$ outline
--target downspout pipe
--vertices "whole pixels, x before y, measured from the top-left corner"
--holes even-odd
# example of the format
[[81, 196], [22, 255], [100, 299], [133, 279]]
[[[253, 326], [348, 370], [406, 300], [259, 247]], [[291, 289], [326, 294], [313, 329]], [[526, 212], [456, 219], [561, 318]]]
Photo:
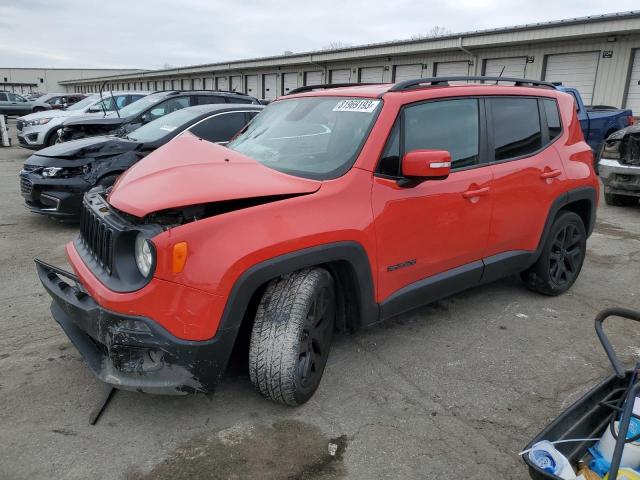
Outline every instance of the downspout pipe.
[[473, 53], [469, 50], [464, 47], [463, 44], [463, 37], [459, 37], [458, 39], [458, 43], [457, 47], [462, 51], [472, 57], [472, 59], [474, 67], [474, 72], [471, 73], [477, 74], [477, 55]]

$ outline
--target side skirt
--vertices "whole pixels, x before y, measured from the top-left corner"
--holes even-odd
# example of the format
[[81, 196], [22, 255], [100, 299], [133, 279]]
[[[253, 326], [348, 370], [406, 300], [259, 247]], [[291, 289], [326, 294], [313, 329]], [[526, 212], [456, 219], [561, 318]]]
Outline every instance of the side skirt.
[[387, 319], [460, 292], [470, 288], [494, 281], [525, 270], [536, 256], [536, 252], [522, 251], [513, 251], [503, 253], [464, 265], [419, 281], [405, 287], [396, 292], [380, 304], [381, 320]]

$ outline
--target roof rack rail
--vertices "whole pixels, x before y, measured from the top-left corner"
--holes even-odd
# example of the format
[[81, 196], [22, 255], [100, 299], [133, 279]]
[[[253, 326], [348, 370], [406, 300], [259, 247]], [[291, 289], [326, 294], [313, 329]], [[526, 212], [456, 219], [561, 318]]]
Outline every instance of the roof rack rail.
[[334, 83], [332, 84], [326, 84], [310, 85], [299, 87], [287, 93], [286, 95], [290, 95], [300, 93], [307, 92], [318, 89], [327, 89], [347, 87], [355, 86], [370, 85], [366, 83]]
[[183, 89], [168, 89], [164, 90], [154, 90], [150, 93], [169, 93], [175, 95], [183, 93], [195, 92], [220, 93], [233, 94], [245, 96], [250, 96], [250, 95], [237, 91], [220, 90], [210, 89], [197, 89], [193, 90]]
[[529, 79], [510, 77], [482, 76], [452, 76], [448, 77], [432, 77], [409, 80], [396, 83], [387, 91], [391, 92], [408, 90], [421, 85], [442, 86], [447, 86], [451, 82], [470, 81], [468, 80], [496, 82], [496, 84], [500, 82], [506, 82], [515, 83], [515, 86], [531, 86], [555, 89], [555, 85], [549, 82]]

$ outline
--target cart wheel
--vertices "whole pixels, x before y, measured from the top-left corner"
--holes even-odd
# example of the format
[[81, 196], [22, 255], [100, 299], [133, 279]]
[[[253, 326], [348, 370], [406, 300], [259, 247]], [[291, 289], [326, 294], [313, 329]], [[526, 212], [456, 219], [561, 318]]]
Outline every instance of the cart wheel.
[[564, 293], [571, 287], [579, 275], [584, 261], [586, 250], [586, 231], [582, 219], [577, 214], [567, 211], [563, 211], [554, 222], [540, 256], [534, 265], [520, 275], [526, 285], [532, 290], [545, 295], [554, 296]]

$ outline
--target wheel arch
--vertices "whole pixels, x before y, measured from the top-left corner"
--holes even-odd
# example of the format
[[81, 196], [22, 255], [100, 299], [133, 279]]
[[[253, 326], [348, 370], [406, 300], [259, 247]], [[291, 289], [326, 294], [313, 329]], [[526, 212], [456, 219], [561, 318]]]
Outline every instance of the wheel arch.
[[540, 255], [548, 237], [551, 227], [562, 211], [571, 211], [580, 216], [583, 221], [588, 238], [593, 231], [595, 224], [597, 204], [597, 190], [591, 186], [575, 188], [574, 189], [564, 193], [554, 201], [548, 213], [544, 228], [537, 248], [535, 254], [531, 260], [531, 264], [535, 263]]
[[[337, 314], [337, 327], [342, 330], [350, 330], [377, 322], [379, 315], [379, 309], [375, 300], [373, 278], [368, 256], [363, 246], [355, 241], [344, 241], [312, 247], [289, 253], [258, 263], [247, 270], [235, 282], [224, 309], [218, 330], [228, 330], [247, 333], [252, 324], [254, 311], [268, 283], [272, 280], [281, 276], [304, 268], [315, 267], [325, 268], [330, 272], [336, 283], [336, 292], [338, 297]], [[235, 343], [242, 339], [236, 338]]]

